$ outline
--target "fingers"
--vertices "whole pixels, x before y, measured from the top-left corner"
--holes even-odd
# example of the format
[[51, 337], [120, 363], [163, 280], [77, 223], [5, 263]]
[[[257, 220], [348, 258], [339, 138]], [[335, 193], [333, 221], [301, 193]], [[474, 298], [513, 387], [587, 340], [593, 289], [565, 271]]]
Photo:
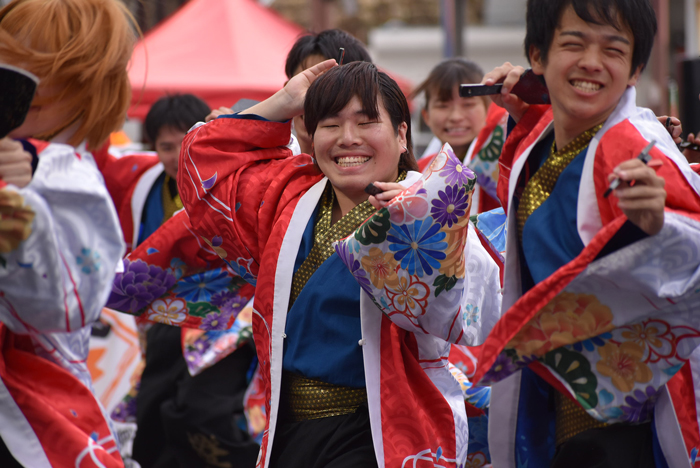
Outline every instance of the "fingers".
[[610, 181], [617, 177], [622, 181], [629, 183], [634, 182], [634, 185], [643, 185], [654, 186], [663, 188], [665, 185], [665, 180], [657, 175], [653, 168], [646, 165], [641, 161], [637, 159], [634, 159], [623, 162], [614, 169], [613, 173], [608, 176]]
[[8, 138], [0, 139], [0, 178], [5, 182], [21, 188], [25, 186], [31, 181], [32, 175], [32, 158], [31, 154], [25, 151], [21, 143]]
[[217, 118], [222, 115], [229, 115], [234, 113], [232, 109], [231, 108], [223, 107], [218, 108], [220, 109], [212, 110], [211, 113], [205, 118], [205, 122], [208, 122]]
[[508, 62], [506, 62], [485, 75], [481, 84], [492, 85], [498, 83], [503, 83], [501, 94], [492, 97], [493, 102], [497, 105], [506, 109], [514, 120], [518, 122], [529, 106], [516, 96], [509, 93], [519, 80], [525, 69], [520, 66], [515, 66]]
[[335, 59], [328, 59], [306, 70], [312, 73], [316, 78], [326, 71], [338, 65]]
[[374, 207], [378, 209], [385, 206], [405, 189], [401, 184], [392, 182], [373, 182], [373, 185], [382, 190], [382, 192], [369, 197], [369, 201]]

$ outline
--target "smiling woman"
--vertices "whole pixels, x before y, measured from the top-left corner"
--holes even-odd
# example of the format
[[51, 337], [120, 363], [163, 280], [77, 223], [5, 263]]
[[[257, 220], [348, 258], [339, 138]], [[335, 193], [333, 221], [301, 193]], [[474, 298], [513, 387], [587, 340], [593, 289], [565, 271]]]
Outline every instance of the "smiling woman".
[[[453, 467], [463, 463], [467, 455], [465, 407], [446, 364], [450, 341], [477, 345], [499, 312], [498, 268], [469, 229], [468, 206], [475, 175], [454, 178], [447, 161], [455, 158], [450, 149], [441, 155], [432, 176], [418, 174], [412, 153], [409, 108], [397, 84], [371, 64], [358, 61], [339, 67], [330, 59], [296, 75], [276, 95], [236, 116], [222, 116], [188, 133], [180, 156], [179, 189], [194, 230], [208, 242], [217, 241], [219, 255], [256, 286], [253, 329], [263, 380], [268, 421], [261, 447], [261, 464], [266, 467], [399, 466], [407, 460], [425, 460]], [[293, 157], [288, 147], [291, 118], [302, 113], [313, 142], [313, 157], [304, 154]], [[459, 301], [469, 301], [481, 312], [479, 325], [463, 316]], [[371, 182], [381, 192], [371, 197], [364, 190]], [[446, 307], [433, 307], [438, 294], [441, 302]], [[356, 238], [362, 246], [345, 242]]]

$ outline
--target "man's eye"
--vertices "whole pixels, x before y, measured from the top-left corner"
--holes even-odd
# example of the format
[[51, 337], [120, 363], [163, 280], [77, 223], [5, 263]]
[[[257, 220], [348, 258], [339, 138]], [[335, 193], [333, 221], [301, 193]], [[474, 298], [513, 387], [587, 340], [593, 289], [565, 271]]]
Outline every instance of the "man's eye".
[[369, 125], [374, 124], [379, 122], [374, 121], [370, 121], [368, 122], [360, 122], [359, 125]]

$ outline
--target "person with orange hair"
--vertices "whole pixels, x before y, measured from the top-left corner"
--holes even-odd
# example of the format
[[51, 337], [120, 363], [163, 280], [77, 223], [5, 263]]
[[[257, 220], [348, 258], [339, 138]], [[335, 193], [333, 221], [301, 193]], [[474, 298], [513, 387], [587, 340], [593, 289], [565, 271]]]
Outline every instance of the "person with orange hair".
[[41, 80], [25, 122], [0, 143], [0, 158], [19, 151], [12, 139], [18, 139], [35, 160], [30, 182], [19, 188], [9, 177], [0, 191], [1, 223], [8, 217], [17, 220], [14, 238], [0, 228], [0, 245], [3, 249], [0, 273], [0, 467], [90, 466], [123, 467], [114, 433], [104, 410], [94, 395], [86, 363], [91, 324], [96, 320], [106, 301], [116, 269], [125, 250], [115, 209], [89, 149], [101, 147], [112, 131], [121, 128], [130, 99], [130, 88], [126, 69], [135, 39], [132, 16], [119, 0], [14, 0], [0, 10], [0, 62], [25, 68]]

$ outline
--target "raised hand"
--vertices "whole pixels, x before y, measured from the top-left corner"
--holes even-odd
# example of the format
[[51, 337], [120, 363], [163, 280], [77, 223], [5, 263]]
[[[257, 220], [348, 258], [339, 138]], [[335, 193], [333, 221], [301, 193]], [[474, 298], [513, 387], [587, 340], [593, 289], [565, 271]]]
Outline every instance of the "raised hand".
[[272, 121], [276, 121], [280, 122], [288, 120], [303, 113], [304, 99], [309, 88], [314, 81], [325, 72], [338, 65], [334, 59], [330, 59], [311, 67], [292, 77], [282, 89], [266, 100], [240, 113], [241, 114], [255, 114]]
[[486, 74], [482, 80], [482, 84], [489, 85], [493, 85], [497, 83], [503, 83], [501, 94], [491, 96], [494, 103], [501, 107], [505, 108], [517, 123], [527, 110], [529, 105], [516, 96], [509, 92], [519, 80], [525, 69], [520, 66], [515, 66], [508, 62], [502, 65], [493, 69], [492, 71]]
[[657, 175], [652, 167], [646, 165], [641, 161], [635, 158], [622, 163], [614, 169], [613, 173], [608, 176], [610, 181], [617, 177], [624, 182], [612, 192], [618, 199], [618, 206], [631, 222], [650, 235], [654, 235], [662, 229], [664, 221], [664, 210], [666, 197], [665, 180]]

